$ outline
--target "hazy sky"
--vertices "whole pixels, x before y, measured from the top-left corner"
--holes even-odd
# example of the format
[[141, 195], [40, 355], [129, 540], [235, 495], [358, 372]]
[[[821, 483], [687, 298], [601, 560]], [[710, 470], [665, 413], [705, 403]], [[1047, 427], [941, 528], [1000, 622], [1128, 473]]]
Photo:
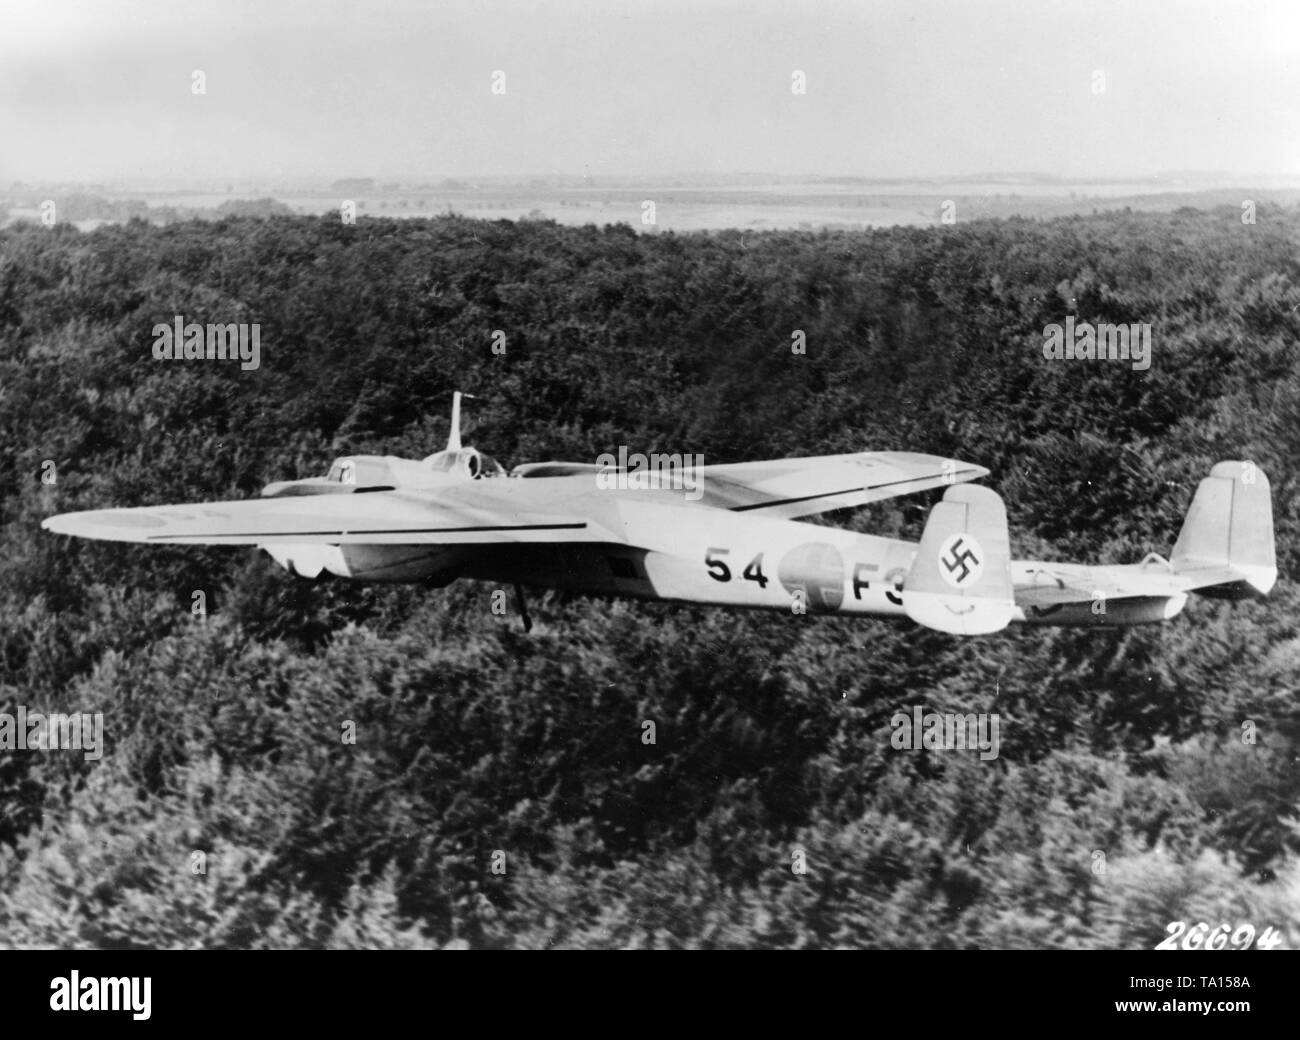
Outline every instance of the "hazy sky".
[[[747, 171], [869, 176], [950, 176], [983, 171], [1038, 171], [1068, 176], [1121, 176], [1176, 169], [1300, 174], [1300, 1], [1182, 2], [1175, 0], [943, 0], [625, 2], [621, 0], [440, 0], [423, 3], [388, 0], [0, 0], [0, 180], [485, 175]], [[791, 93], [793, 70], [807, 74], [807, 94]], [[206, 73], [206, 96], [191, 93], [195, 69]], [[495, 70], [505, 72], [505, 95], [490, 92]], [[1097, 70], [1105, 74], [1104, 93], [1093, 93]]]

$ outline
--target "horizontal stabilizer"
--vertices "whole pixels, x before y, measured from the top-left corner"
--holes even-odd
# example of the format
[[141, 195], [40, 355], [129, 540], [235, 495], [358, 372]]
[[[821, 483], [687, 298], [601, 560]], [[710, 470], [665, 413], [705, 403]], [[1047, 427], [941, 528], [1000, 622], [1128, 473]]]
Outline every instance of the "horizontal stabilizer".
[[1005, 506], [993, 490], [977, 485], [958, 484], [949, 488], [942, 500], [931, 511], [915, 558], [905, 580], [902, 594], [904, 610], [913, 621], [937, 630], [965, 636], [999, 631], [1009, 623], [1015, 609]]

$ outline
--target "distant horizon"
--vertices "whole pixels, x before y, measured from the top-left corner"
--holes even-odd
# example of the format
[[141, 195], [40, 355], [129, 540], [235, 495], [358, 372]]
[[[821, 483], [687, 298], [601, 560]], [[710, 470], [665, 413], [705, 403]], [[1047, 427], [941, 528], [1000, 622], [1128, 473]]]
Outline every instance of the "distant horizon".
[[1300, 173], [1256, 171], [1177, 170], [1098, 176], [1077, 176], [1039, 171], [991, 171], [952, 175], [871, 176], [852, 173], [783, 173], [749, 170], [721, 171], [668, 170], [643, 173], [610, 171], [595, 175], [553, 171], [510, 174], [473, 172], [375, 173], [350, 172], [291, 175], [268, 174], [165, 176], [124, 176], [12, 179], [0, 185], [0, 190], [13, 190], [13, 185], [71, 187], [101, 186], [108, 190], [152, 189], [227, 186], [240, 190], [252, 185], [328, 187], [340, 181], [373, 181], [377, 190], [394, 185], [444, 186], [446, 182], [460, 182], [468, 187], [549, 182], [633, 187], [639, 183], [649, 187], [667, 181], [713, 185], [746, 181], [784, 185], [840, 183], [870, 185], [904, 185], [1013, 184], [1024, 182], [1065, 187], [1091, 185], [1157, 185], [1161, 182], [1189, 182], [1207, 186], [1232, 187], [1300, 188]]

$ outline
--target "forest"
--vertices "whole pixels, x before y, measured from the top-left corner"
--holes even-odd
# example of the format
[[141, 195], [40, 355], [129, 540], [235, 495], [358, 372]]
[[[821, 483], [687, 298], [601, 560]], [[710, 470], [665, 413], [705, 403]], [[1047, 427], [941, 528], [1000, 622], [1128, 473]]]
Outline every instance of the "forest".
[[[1274, 929], [1286, 948], [1300, 946], [1300, 481], [1300, 208], [1260, 205], [1251, 224], [1233, 207], [868, 230], [686, 233], [521, 221], [227, 215], [215, 221], [0, 228], [0, 711], [103, 713], [105, 753], [0, 749], [0, 946], [26, 948], [1154, 948], [1173, 921]], [[507, 465], [629, 450], [701, 453], [712, 463], [875, 450], [916, 450], [983, 464], [1007, 506], [1015, 556], [1121, 564], [1170, 550], [1197, 483], [1219, 459], [1253, 460], [1271, 478], [1280, 578], [1269, 598], [1233, 603], [1195, 596], [1175, 621], [1120, 630], [1021, 628], [967, 640], [900, 623], [530, 594], [534, 630], [491, 610], [492, 586], [463, 580], [444, 588], [302, 581], [253, 549], [142, 546], [72, 540], [40, 530], [43, 518], [70, 510], [254, 497], [267, 482], [323, 474], [338, 454], [424, 456], [444, 446], [454, 389], [467, 391], [466, 440]], [[191, 321], [260, 323], [261, 365], [154, 360], [152, 328], [181, 314]], [[999, 756], [892, 748], [890, 717], [914, 708], [1000, 716]], [[1044, 358], [1044, 326], [1076, 321], [1151, 324], [1151, 365]], [[915, 540], [938, 491], [817, 520]]]

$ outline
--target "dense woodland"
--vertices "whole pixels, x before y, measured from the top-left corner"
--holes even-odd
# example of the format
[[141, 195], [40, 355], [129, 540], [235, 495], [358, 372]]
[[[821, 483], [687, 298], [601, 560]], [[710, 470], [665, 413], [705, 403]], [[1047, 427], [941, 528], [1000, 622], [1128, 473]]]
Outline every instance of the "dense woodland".
[[[104, 712], [107, 752], [95, 763], [74, 752], [0, 752], [0, 945], [76, 947], [1154, 947], [1172, 920], [1272, 926], [1300, 946], [1300, 534], [1300, 209], [1261, 206], [1252, 225], [1234, 208], [862, 231], [668, 234], [543, 222], [236, 217], [155, 227], [138, 220], [89, 232], [27, 225], [0, 230], [0, 710]], [[1268, 600], [1234, 604], [1196, 597], [1173, 623], [1120, 631], [1021, 629], [967, 641], [896, 622], [758, 614], [534, 594], [534, 632], [490, 611], [491, 586], [462, 581], [443, 589], [303, 582], [252, 549], [188, 549], [74, 541], [39, 530], [43, 517], [73, 509], [253, 497], [266, 482], [324, 473], [334, 455], [363, 451], [420, 457], [443, 446], [451, 389], [475, 392], [465, 438], [504, 463], [594, 457], [616, 449], [702, 452], [708, 463], [889, 448], [925, 451], [984, 464], [1007, 504], [1017, 556], [1126, 563], [1171, 547], [1197, 482], [1217, 459], [1255, 459], [1272, 480], [1281, 580]], [[894, 750], [889, 717], [912, 708], [1001, 714], [1001, 756]], [[194, 321], [261, 323], [261, 364], [154, 361], [151, 327], [181, 314]], [[1043, 360], [1043, 325], [1077, 320], [1152, 323], [1153, 365]], [[935, 492], [829, 519], [860, 529], [917, 538]]]

